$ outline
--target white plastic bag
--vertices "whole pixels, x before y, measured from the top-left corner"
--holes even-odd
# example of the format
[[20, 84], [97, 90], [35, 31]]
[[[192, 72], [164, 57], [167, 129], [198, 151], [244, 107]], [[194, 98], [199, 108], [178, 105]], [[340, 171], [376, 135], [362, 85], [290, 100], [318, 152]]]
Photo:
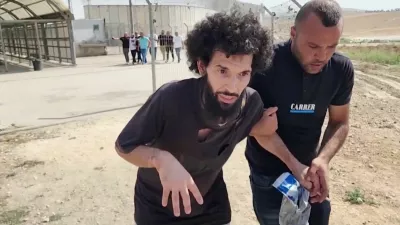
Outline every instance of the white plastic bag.
[[310, 193], [304, 188], [300, 184], [292, 174], [288, 173], [284, 173], [274, 182], [273, 186], [279, 191], [283, 194], [279, 217], [279, 221], [280, 225], [308, 225], [308, 222], [311, 210], [311, 206], [308, 200], [309, 200]]

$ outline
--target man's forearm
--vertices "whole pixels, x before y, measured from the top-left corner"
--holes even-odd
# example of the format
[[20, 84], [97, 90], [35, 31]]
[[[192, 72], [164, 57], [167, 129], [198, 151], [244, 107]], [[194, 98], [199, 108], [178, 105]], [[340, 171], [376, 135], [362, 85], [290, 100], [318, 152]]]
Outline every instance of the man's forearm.
[[277, 133], [275, 133], [269, 136], [254, 136], [259, 144], [266, 150], [274, 155], [280, 159], [291, 171], [295, 170], [297, 165], [300, 163], [293, 155], [289, 150]]
[[157, 167], [157, 162], [159, 159], [163, 151], [159, 149], [142, 145], [137, 147], [134, 150], [129, 153], [124, 153], [120, 150], [118, 146], [116, 146], [116, 150], [117, 152], [122, 158], [138, 167], [151, 168]]
[[347, 123], [339, 123], [335, 124], [333, 123], [329, 123], [325, 131], [321, 145], [318, 157], [322, 158], [328, 162], [330, 162], [330, 161], [340, 149], [343, 145], [347, 137], [349, 129], [349, 124]]

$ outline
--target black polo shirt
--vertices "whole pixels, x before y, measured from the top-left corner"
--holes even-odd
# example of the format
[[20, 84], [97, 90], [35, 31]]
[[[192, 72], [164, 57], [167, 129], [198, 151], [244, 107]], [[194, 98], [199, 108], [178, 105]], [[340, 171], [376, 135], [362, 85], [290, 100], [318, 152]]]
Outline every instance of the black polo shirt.
[[125, 48], [129, 48], [130, 46], [130, 37], [120, 37], [120, 39], [122, 43], [122, 47]]
[[240, 113], [236, 119], [226, 124], [214, 128], [204, 141], [198, 141], [198, 130], [206, 128], [210, 128], [203, 115], [204, 111], [200, 104], [201, 94], [207, 81], [205, 77], [195, 79], [189, 79], [165, 84], [153, 94], [133, 117], [120, 134], [116, 143], [122, 151], [129, 152], [141, 145], [150, 145], [169, 152], [175, 156], [193, 178], [203, 197], [204, 203], [200, 206], [193, 197], [191, 198], [192, 210], [188, 216], [184, 211], [181, 203], [181, 216], [176, 218], [173, 214], [171, 200], [166, 208], [161, 205], [163, 191], [158, 172], [153, 168], [139, 168], [135, 188], [135, 220], [138, 225], [220, 225], [229, 223], [231, 219], [231, 211], [226, 186], [223, 179], [222, 168], [232, 153], [237, 143], [248, 136], [252, 128], [259, 120], [263, 114], [263, 104], [257, 92], [250, 88], [245, 89]]
[[167, 35], [163, 34], [161, 34], [161, 36], [160, 34], [158, 38], [160, 46], [166, 46], [167, 44]]
[[[330, 105], [344, 105], [350, 102], [354, 80], [354, 73], [353, 66], [349, 58], [337, 53], [334, 54], [328, 63], [319, 74], [306, 74], [290, 50], [291, 42], [289, 41], [275, 46], [275, 54], [272, 65], [268, 70], [261, 74], [255, 74], [249, 86], [259, 92], [265, 107], [277, 106], [278, 128], [277, 132], [292, 154], [303, 164], [310, 165], [312, 160], [316, 157], [320, 139], [322, 127], [326, 113]], [[254, 137], [248, 137], [245, 155], [252, 170], [259, 173], [269, 176], [277, 176], [284, 172], [289, 171], [286, 165], [271, 153], [261, 147]]]

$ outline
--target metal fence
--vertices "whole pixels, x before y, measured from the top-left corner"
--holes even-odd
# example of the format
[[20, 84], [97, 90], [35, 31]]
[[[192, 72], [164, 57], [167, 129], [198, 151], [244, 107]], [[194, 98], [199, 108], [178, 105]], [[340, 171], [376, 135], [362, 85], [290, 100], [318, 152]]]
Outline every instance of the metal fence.
[[274, 37], [276, 41], [284, 41], [289, 39], [290, 37], [290, 28], [294, 25], [294, 21], [298, 11], [300, 9], [301, 5], [296, 1], [289, 0], [287, 1], [281, 3], [281, 4], [271, 7], [267, 8], [273, 13], [272, 19], [273, 17], [273, 29], [272, 29]]

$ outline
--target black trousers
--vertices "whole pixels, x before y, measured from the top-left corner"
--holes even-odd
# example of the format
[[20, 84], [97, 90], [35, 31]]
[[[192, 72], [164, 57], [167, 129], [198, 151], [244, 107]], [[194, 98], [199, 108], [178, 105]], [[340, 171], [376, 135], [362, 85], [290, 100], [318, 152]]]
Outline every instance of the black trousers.
[[136, 57], [137, 51], [135, 50], [131, 50], [131, 54], [133, 59], [133, 63], [137, 62], [136, 61]]
[[166, 47], [166, 48], [167, 62], [169, 59], [169, 52], [171, 52], [172, 58], [174, 61], [174, 51], [173, 47]]

